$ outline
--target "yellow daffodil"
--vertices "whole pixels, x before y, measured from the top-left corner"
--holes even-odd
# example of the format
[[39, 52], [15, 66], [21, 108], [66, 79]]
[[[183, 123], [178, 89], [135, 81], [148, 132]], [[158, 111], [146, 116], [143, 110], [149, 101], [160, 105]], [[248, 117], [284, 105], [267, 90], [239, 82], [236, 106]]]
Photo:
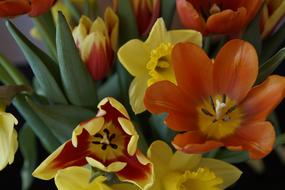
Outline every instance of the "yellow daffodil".
[[87, 17], [83, 15], [80, 20], [78, 26], [74, 28], [73, 32], [73, 36], [76, 44], [80, 51], [82, 59], [86, 65], [94, 80], [99, 80], [104, 78], [110, 69], [114, 60], [117, 42], [118, 36], [118, 32], [119, 20], [117, 16], [112, 9], [108, 7], [105, 12], [104, 20], [99, 17], [93, 22]]
[[55, 177], [55, 183], [57, 187], [58, 190], [139, 190], [139, 188], [131, 184], [126, 183], [124, 184], [118, 184], [110, 186], [103, 182], [107, 181], [105, 176], [99, 176], [94, 179], [90, 181], [91, 177], [91, 172], [87, 169], [83, 167], [73, 166], [74, 167], [69, 167], [65, 169], [58, 171]]
[[164, 141], [159, 141], [153, 142], [148, 151], [148, 158], [152, 161], [156, 178], [154, 184], [149, 190], [217, 190], [221, 190], [227, 188], [238, 180], [242, 172], [235, 167], [225, 162], [219, 160], [207, 158], [203, 158], [198, 154], [188, 154], [178, 151], [177, 150], [174, 154], [171, 149]]
[[262, 38], [264, 38], [268, 36], [269, 34], [273, 32], [282, 20], [282, 19], [285, 15], [285, 1], [283, 0], [266, 0], [265, 2], [262, 10], [261, 25]]
[[11, 164], [14, 160], [14, 154], [16, 153], [18, 146], [17, 137], [17, 133], [14, 127], [18, 122], [16, 118], [11, 114], [10, 113], [6, 113], [3, 108], [0, 108], [0, 171], [5, 168], [7, 164]]
[[148, 86], [149, 86], [155, 82], [162, 80], [168, 80], [174, 83], [176, 83], [170, 59], [172, 48], [176, 43], [181, 42], [191, 42], [197, 45], [201, 46], [202, 42], [202, 37], [200, 33], [193, 30], [173, 30], [167, 31], [163, 19], [159, 18], [155, 23], [145, 43], [137, 39], [131, 40], [122, 46], [118, 51], [118, 56], [121, 63], [126, 68], [129, 73], [135, 77], [130, 86], [129, 91], [130, 104], [131, 104], [133, 110], [136, 114], [145, 111], [145, 107], [143, 101], [144, 94]]

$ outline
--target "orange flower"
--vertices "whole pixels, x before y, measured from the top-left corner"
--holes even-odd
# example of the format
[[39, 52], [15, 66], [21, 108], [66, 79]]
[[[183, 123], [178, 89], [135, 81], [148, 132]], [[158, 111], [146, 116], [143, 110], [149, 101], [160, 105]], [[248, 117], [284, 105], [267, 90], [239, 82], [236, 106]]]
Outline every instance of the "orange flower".
[[57, 1], [55, 0], [47, 0], [43, 1], [37, 0], [1, 0], [0, 3], [0, 17], [12, 17], [28, 13], [30, 17], [31, 16], [37, 16], [44, 13], [49, 10], [49, 8]]
[[96, 117], [88, 121], [80, 123], [74, 130], [72, 135], [72, 139], [67, 141], [61, 146], [45, 160], [41, 164], [33, 173], [33, 176], [46, 180], [53, 178], [56, 174], [58, 170], [73, 166], [83, 166], [87, 164], [106, 172], [114, 172], [120, 180], [132, 182], [142, 188], [146, 188], [152, 184], [153, 174], [153, 170], [152, 165], [148, 159], [137, 149], [138, 135], [123, 105], [114, 99], [109, 97], [102, 100], [98, 105], [99, 111]]
[[251, 21], [258, 11], [263, 1], [261, 0], [204, 0], [176, 0], [177, 8], [178, 13], [181, 21], [184, 26], [191, 29], [197, 30], [204, 34], [214, 33], [219, 34], [226, 34], [239, 33]]
[[160, 11], [160, 0], [132, 0], [132, 4], [135, 16], [137, 23], [138, 30], [141, 35], [145, 35], [149, 32], [153, 25], [156, 20], [158, 19]]
[[168, 116], [165, 121], [167, 126], [180, 133], [173, 139], [173, 144], [177, 149], [190, 153], [200, 153], [207, 152], [216, 148], [223, 146], [233, 150], [244, 150], [249, 151], [250, 157], [254, 159], [258, 159], [267, 155], [272, 149], [275, 139], [275, 133], [271, 123], [265, 121], [266, 118], [285, 96], [285, 77], [275, 75], [270, 77], [261, 84], [252, 88], [258, 73], [258, 58], [255, 49], [247, 42], [240, 40], [231, 40], [220, 51], [215, 60], [211, 60], [200, 47], [190, 43], [181, 43], [175, 46], [172, 53], [172, 61], [177, 83], [176, 85], [168, 81], [164, 81], [158, 82], [149, 87], [146, 92], [144, 102], [147, 109], [154, 113], [168, 112]]

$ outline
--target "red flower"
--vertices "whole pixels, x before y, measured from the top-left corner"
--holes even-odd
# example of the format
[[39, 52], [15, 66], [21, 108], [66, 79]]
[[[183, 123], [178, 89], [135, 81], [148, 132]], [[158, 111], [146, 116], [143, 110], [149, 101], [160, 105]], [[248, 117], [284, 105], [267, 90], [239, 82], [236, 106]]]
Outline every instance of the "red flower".
[[37, 0], [1, 0], [0, 3], [0, 17], [12, 17], [28, 13], [30, 17], [31, 16], [37, 16], [42, 14], [49, 10], [52, 5], [57, 1], [55, 0], [43, 0], [45, 1]]
[[181, 132], [173, 139], [173, 144], [177, 149], [190, 153], [201, 153], [209, 151], [222, 146], [235, 150], [244, 150], [249, 151], [251, 158], [258, 159], [267, 155], [272, 149], [275, 139], [275, 133], [271, 123], [265, 121], [266, 118], [285, 96], [285, 78], [277, 75], [271, 76], [261, 84], [252, 88], [258, 73], [258, 58], [255, 49], [247, 42], [240, 40], [232, 40], [223, 47], [218, 54], [215, 60], [211, 60], [200, 47], [189, 43], [181, 43], [175, 46], [172, 53], [172, 61], [176, 78], [177, 86], [168, 81], [158, 82], [149, 87], [146, 92], [144, 102], [147, 109], [153, 113], [159, 113], [166, 112], [169, 114], [165, 121], [168, 127], [176, 131]]
[[182, 23], [185, 27], [199, 31], [204, 34], [214, 33], [217, 34], [227, 34], [238, 33], [243, 30], [246, 26], [254, 17], [262, 4], [263, 0], [176, 0], [178, 14]]

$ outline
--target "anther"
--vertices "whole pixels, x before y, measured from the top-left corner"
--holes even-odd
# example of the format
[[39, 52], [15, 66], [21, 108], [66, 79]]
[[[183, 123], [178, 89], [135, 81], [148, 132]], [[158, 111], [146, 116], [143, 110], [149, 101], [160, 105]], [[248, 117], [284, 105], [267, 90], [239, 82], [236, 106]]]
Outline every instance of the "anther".
[[229, 114], [234, 111], [237, 107], [235, 104], [234, 106], [233, 106], [227, 110], [226, 114]]
[[203, 108], [201, 108], [201, 111], [206, 115], [213, 117], [214, 115], [207, 110]]

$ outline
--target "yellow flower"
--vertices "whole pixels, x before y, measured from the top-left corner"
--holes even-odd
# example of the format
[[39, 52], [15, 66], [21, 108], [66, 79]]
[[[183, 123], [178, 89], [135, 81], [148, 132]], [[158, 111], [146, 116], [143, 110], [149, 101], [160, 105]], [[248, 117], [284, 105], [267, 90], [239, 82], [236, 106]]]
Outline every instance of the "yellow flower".
[[152, 161], [154, 168], [155, 176], [155, 180], [153, 186], [148, 190], [183, 190], [187, 189], [192, 190], [221, 190], [226, 188], [236, 182], [241, 175], [241, 171], [235, 167], [225, 162], [219, 160], [207, 158], [203, 158], [198, 154], [187, 154], [180, 151], [173, 153], [171, 149], [167, 144], [162, 141], [153, 142], [148, 151], [148, 158]]
[[5, 168], [8, 163], [11, 164], [14, 160], [14, 156], [18, 147], [17, 137], [17, 133], [13, 126], [18, 123], [17, 119], [11, 114], [3, 111], [5, 110], [0, 108], [0, 171], [4, 168]]
[[110, 186], [104, 183], [106, 181], [106, 177], [102, 176], [99, 176], [94, 179], [95, 180], [89, 181], [91, 177], [91, 174], [89, 170], [83, 167], [73, 166], [74, 167], [69, 167], [65, 169], [61, 170], [58, 171], [55, 177], [55, 183], [57, 187], [58, 190], [111, 190], [136, 190], [140, 189], [138, 188], [134, 185], [126, 183], [124, 184], [118, 184]]
[[118, 51], [118, 56], [121, 63], [126, 68], [129, 73], [135, 77], [131, 84], [129, 89], [129, 93], [130, 103], [134, 112], [137, 114], [142, 112], [146, 110], [143, 101], [144, 94], [148, 86], [149, 86], [155, 82], [162, 80], [168, 80], [174, 83], [176, 83], [170, 59], [172, 48], [176, 43], [181, 42], [191, 42], [197, 45], [202, 46], [202, 37], [200, 33], [196, 31], [192, 30], [173, 30], [167, 31], [164, 22], [162, 18], [159, 18], [155, 23], [145, 43], [137, 39], [131, 40], [122, 46]]

